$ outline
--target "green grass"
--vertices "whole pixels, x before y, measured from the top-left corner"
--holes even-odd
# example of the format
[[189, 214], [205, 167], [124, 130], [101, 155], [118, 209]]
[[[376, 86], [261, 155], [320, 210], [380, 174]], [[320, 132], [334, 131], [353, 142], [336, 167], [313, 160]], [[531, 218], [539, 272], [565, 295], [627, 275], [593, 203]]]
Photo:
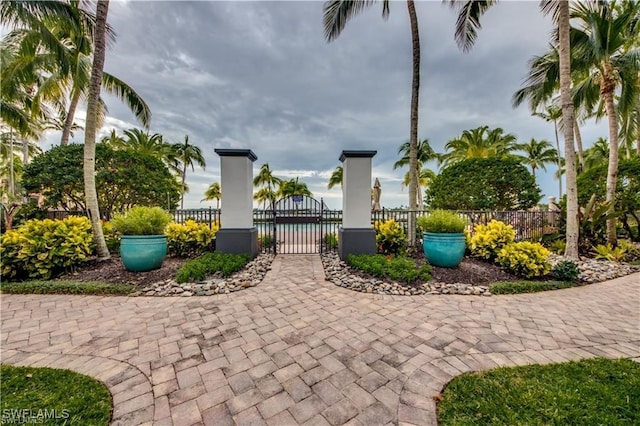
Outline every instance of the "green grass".
[[630, 360], [609, 360], [600, 358], [568, 363], [505, 368], [479, 373], [466, 374], [453, 379], [443, 393], [438, 408], [438, 418], [441, 426], [457, 425], [640, 425], [640, 365]]
[[5, 282], [0, 285], [0, 293], [27, 294], [62, 294], [85, 295], [127, 295], [134, 291], [134, 287], [129, 285], [94, 282], [62, 281], [37, 281], [13, 282]]
[[[67, 425], [71, 424], [80, 425], [108, 425], [111, 417], [112, 400], [108, 389], [100, 382], [90, 377], [67, 370], [62, 370], [47, 368], [21, 367], [15, 367], [7, 365], [0, 365], [0, 373], [2, 380], [2, 387], [0, 392], [2, 424], [28, 424]], [[29, 418], [16, 418], [16, 411], [9, 410], [19, 410]]]
[[578, 286], [580, 285], [578, 283], [565, 281], [516, 281], [512, 282], [497, 282], [491, 285], [491, 294], [509, 294], [530, 293], [567, 288]]

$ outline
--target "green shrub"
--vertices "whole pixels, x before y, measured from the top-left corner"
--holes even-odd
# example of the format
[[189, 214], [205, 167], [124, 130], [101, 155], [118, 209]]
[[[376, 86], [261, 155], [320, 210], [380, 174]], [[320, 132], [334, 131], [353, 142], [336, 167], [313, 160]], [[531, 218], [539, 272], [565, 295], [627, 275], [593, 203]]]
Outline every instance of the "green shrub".
[[88, 261], [93, 251], [93, 240], [91, 230], [91, 223], [87, 217], [71, 217], [61, 220], [53, 220], [49, 219], [28, 221], [20, 228], [8, 231], [2, 236], [0, 248], [0, 264], [2, 268], [2, 275], [4, 279], [15, 279], [34, 278], [47, 279], [66, 271], [71, 271], [84, 262]]
[[394, 257], [378, 254], [376, 255], [349, 255], [347, 258], [347, 264], [354, 268], [359, 269], [374, 276], [381, 278], [387, 278], [397, 282], [412, 283], [418, 281], [427, 281], [431, 279], [429, 264], [425, 264], [418, 268], [413, 259], [402, 257]]
[[391, 219], [383, 222], [379, 221], [375, 222], [374, 227], [376, 234], [376, 243], [379, 253], [386, 254], [395, 255], [400, 253], [406, 249], [407, 238], [403, 229], [395, 220]]
[[324, 234], [323, 239], [324, 247], [330, 249], [336, 249], [338, 246], [338, 238], [336, 234], [334, 233], [330, 233], [332, 234]]
[[550, 269], [551, 274], [555, 279], [563, 281], [569, 281], [573, 282], [577, 281], [579, 274], [579, 270], [578, 265], [574, 262], [569, 260], [565, 260], [558, 263]]
[[113, 218], [112, 223], [115, 229], [122, 235], [158, 235], [163, 234], [165, 227], [172, 221], [172, 217], [160, 207], [135, 206], [124, 214], [117, 215]]
[[106, 244], [108, 249], [111, 254], [115, 254], [119, 253], [120, 247], [120, 234], [116, 231], [111, 222], [103, 222], [102, 224], [103, 236], [104, 234]]
[[594, 253], [596, 259], [602, 259], [614, 262], [620, 262], [624, 260], [627, 254], [626, 249], [620, 246], [614, 248], [610, 243], [605, 244], [600, 244], [593, 247]]
[[220, 272], [222, 276], [228, 276], [244, 267], [250, 261], [250, 256], [245, 254], [211, 253], [206, 253], [198, 258], [186, 262], [177, 272], [176, 281], [180, 283], [191, 281], [202, 281], [209, 275]]
[[491, 294], [511, 294], [530, 293], [575, 287], [577, 284], [567, 281], [516, 281], [514, 282], [500, 282], [494, 283], [491, 287]]
[[201, 223], [200, 224], [193, 220], [189, 219], [184, 224], [172, 223], [165, 228], [165, 234], [167, 235], [168, 253], [173, 256], [186, 257], [193, 257], [201, 254], [206, 251], [211, 250], [211, 245], [215, 237], [217, 230], [217, 226], [213, 225], [211, 230], [207, 224]]
[[270, 247], [274, 246], [273, 245], [273, 236], [269, 234], [263, 234], [258, 237], [258, 241], [261, 248]]
[[566, 241], [562, 239], [559, 239], [554, 241], [549, 245], [549, 249], [553, 252], [560, 255], [564, 253], [566, 249]]
[[438, 233], [462, 233], [465, 229], [467, 223], [466, 219], [453, 212], [445, 210], [435, 210], [429, 214], [430, 215], [418, 217], [417, 222], [418, 225], [423, 232]]
[[512, 226], [496, 220], [492, 220], [486, 225], [476, 225], [474, 234], [470, 237], [467, 244], [470, 249], [472, 255], [491, 261], [495, 259], [499, 251], [506, 245], [512, 243], [515, 239], [515, 231]]
[[525, 241], [507, 244], [499, 251], [495, 262], [504, 267], [509, 271], [517, 275], [529, 278], [544, 275], [548, 273], [550, 269], [550, 265], [546, 260], [550, 253], [545, 247], [538, 243], [533, 243]]

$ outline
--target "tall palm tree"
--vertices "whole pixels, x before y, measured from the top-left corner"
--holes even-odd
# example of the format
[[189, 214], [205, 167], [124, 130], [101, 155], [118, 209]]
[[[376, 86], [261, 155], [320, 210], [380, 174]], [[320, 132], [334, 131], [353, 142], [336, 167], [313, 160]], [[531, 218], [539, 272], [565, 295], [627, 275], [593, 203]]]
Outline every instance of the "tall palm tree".
[[[557, 44], [559, 53], [559, 71], [560, 93], [563, 116], [563, 131], [565, 143], [565, 154], [567, 189], [566, 249], [564, 255], [574, 259], [578, 259], [578, 209], [574, 138], [573, 132], [574, 120], [573, 103], [571, 95], [571, 72], [570, 57], [571, 45], [569, 37], [570, 24], [569, 5], [568, 0], [562, 0], [557, 2], [541, 1], [541, 9], [544, 14], [551, 13], [558, 30]], [[450, 0], [451, 6], [459, 9], [455, 35], [456, 41], [459, 47], [466, 51], [470, 50], [477, 37], [477, 31], [480, 27], [480, 18], [489, 8], [495, 4], [496, 0], [475, 1], [469, 0], [458, 2]]]
[[[577, 90], [585, 99], [585, 103], [592, 105], [601, 100], [604, 104], [609, 125], [609, 142], [610, 150], [606, 189], [606, 201], [611, 203], [611, 212], [613, 212], [618, 170], [619, 129], [618, 116], [619, 111], [627, 111], [635, 105], [640, 94], [637, 81], [640, 70], [640, 56], [637, 49], [627, 50], [627, 37], [640, 37], [640, 33], [632, 34], [628, 33], [633, 21], [640, 19], [640, 2], [622, 2], [623, 9], [618, 10], [606, 1], [596, 3], [576, 3], [571, 15], [577, 26], [572, 29], [572, 41], [576, 54], [576, 66], [586, 77], [577, 83]], [[613, 245], [616, 241], [616, 218], [607, 220], [607, 241]], [[616, 89], [620, 91], [619, 103], [615, 102]]]
[[221, 187], [219, 182], [213, 182], [208, 188], [205, 193], [205, 198], [201, 201], [210, 200], [216, 200], [216, 209], [219, 209], [219, 204], [221, 197]]
[[95, 160], [98, 107], [102, 74], [106, 52], [106, 24], [109, 4], [108, 0], [98, 0], [96, 8], [95, 44], [89, 91], [88, 95], [83, 164], [84, 184], [87, 210], [92, 223], [92, 227], [97, 253], [99, 259], [108, 259], [110, 254], [106, 244], [102, 229], [95, 182]]
[[[557, 159], [556, 163], [558, 172], [560, 170], [562, 157], [561, 153], [559, 140], [558, 135], [558, 122], [562, 117], [562, 109], [554, 105], [547, 105], [543, 112], [534, 112], [533, 115], [543, 118], [546, 122], [553, 122], [554, 126], [554, 131], [556, 146], [557, 155]], [[559, 186], [559, 194], [558, 199], [561, 199], [563, 194], [562, 187], [562, 179], [558, 178]]]
[[532, 138], [529, 143], [518, 145], [518, 148], [525, 153], [523, 160], [531, 169], [535, 179], [535, 173], [538, 168], [546, 171], [546, 163], [558, 163], [558, 153], [547, 140], [543, 140], [539, 141], [533, 138]]
[[[424, 207], [422, 193], [423, 195], [423, 189], [426, 189], [435, 178], [436, 174], [433, 170], [426, 168], [421, 168], [419, 171], [419, 181], [418, 200], [418, 204], [421, 210]], [[403, 186], [408, 187], [410, 180], [410, 175], [408, 171], [404, 176], [403, 182]]]
[[[418, 166], [418, 121], [420, 74], [420, 47], [419, 30], [414, 0], [407, 0], [407, 8], [409, 16], [412, 42], [412, 81], [409, 149], [409, 170], [410, 174], [409, 197], [409, 210], [417, 210], [417, 202], [418, 178], [417, 174]], [[325, 37], [329, 42], [337, 38], [344, 29], [348, 21], [367, 7], [373, 4], [373, 0], [329, 0], [323, 4], [323, 17]], [[410, 245], [415, 242], [415, 225], [412, 215], [409, 224]], [[382, 15], [385, 20], [389, 14], [389, 0], [382, 0]]]
[[301, 195], [311, 197], [313, 196], [312, 192], [308, 188], [307, 184], [303, 182], [299, 182], [299, 178], [297, 176], [295, 179], [291, 179], [287, 181], [283, 181], [280, 186], [278, 192], [280, 197], [284, 198], [296, 195]]
[[[19, 71], [40, 67], [46, 76], [37, 86], [37, 92], [34, 98], [38, 107], [42, 101], [69, 97], [70, 101], [65, 113], [65, 123], [62, 129], [61, 144], [65, 146], [68, 142], [77, 107], [82, 98], [86, 97], [91, 67], [91, 59], [93, 44], [94, 23], [79, 6], [79, 2], [71, 2], [72, 24], [67, 17], [58, 15], [47, 15], [42, 20], [42, 24], [49, 29], [51, 34], [63, 43], [66, 48], [65, 59], [61, 64], [58, 60], [56, 53], [43, 48], [42, 34], [38, 28], [25, 28], [16, 30], [6, 36], [3, 41], [7, 47], [16, 53]], [[124, 101], [134, 113], [143, 126], [147, 127], [150, 120], [150, 110], [144, 100], [127, 84], [113, 75], [103, 72], [102, 79], [102, 86], [104, 90]], [[99, 100], [100, 119], [104, 114], [104, 102]], [[107, 38], [116, 39], [114, 34], [107, 26]]]
[[445, 146], [446, 153], [440, 155], [439, 158], [444, 167], [462, 160], [472, 158], [481, 158], [504, 157], [510, 154], [517, 149], [516, 140], [516, 136], [510, 133], [504, 134], [504, 130], [500, 128], [491, 129], [487, 126], [482, 126], [477, 128], [463, 131], [461, 136], [450, 140]]
[[157, 133], [151, 134], [147, 131], [135, 128], [123, 131], [124, 137], [118, 138], [109, 138], [108, 141], [114, 149], [138, 153], [152, 156], [164, 162], [176, 175], [180, 175], [182, 170], [173, 145], [165, 141], [162, 135]]
[[343, 167], [341, 166], [337, 166], [332, 173], [329, 179], [328, 188], [328, 189], [332, 189], [334, 186], [339, 185], [342, 187], [343, 183]]
[[253, 182], [254, 187], [264, 187], [257, 192], [261, 194], [259, 198], [254, 195], [255, 199], [266, 204], [267, 200], [274, 206], [277, 197], [277, 193], [276, 189], [282, 184], [282, 180], [274, 175], [268, 163], [264, 163], [261, 167], [257, 175], [254, 177]]
[[172, 147], [175, 157], [182, 165], [181, 175], [182, 177], [181, 208], [183, 210], [184, 195], [186, 191], [186, 175], [187, 167], [191, 167], [194, 172], [194, 161], [204, 170], [206, 166], [206, 162], [203, 156], [201, 149], [197, 146], [190, 144], [188, 135], [185, 135], [184, 142], [182, 143], [173, 144]]
[[[430, 161], [435, 160], [439, 157], [430, 145], [429, 139], [424, 139], [418, 142], [417, 149], [417, 161], [420, 169]], [[406, 166], [410, 163], [410, 142], [407, 141], [398, 147], [398, 154], [402, 155], [400, 159], [394, 163], [393, 168], [394, 170], [398, 168]]]

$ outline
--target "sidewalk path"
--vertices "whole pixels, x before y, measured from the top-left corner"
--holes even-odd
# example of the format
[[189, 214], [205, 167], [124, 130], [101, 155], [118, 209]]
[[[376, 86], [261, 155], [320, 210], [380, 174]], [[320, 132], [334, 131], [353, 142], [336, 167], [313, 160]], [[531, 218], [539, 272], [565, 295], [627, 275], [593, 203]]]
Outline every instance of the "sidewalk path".
[[640, 274], [589, 286], [535, 294], [486, 297], [456, 296], [378, 296], [348, 291], [326, 282], [318, 255], [278, 255], [264, 281], [257, 287], [228, 295], [183, 298], [8, 295], [1, 296], [1, 357], [2, 363], [67, 368], [96, 377], [108, 385], [114, 400], [114, 424], [194, 425], [261, 424], [278, 425], [403, 424], [436, 425], [434, 398], [450, 379], [466, 371], [489, 369], [498, 366], [558, 362], [593, 357], [640, 357]]

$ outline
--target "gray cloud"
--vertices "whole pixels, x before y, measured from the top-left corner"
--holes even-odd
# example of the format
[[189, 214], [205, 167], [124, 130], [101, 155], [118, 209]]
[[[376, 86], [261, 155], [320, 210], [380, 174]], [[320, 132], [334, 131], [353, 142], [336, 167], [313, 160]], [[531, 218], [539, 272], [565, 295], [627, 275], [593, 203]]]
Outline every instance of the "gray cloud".
[[[206, 153], [207, 171], [197, 170], [186, 177], [191, 189], [184, 204], [190, 208], [208, 205], [199, 202], [208, 184], [219, 179], [219, 160], [213, 148], [251, 148], [257, 155], [256, 169], [265, 161], [285, 176], [296, 170], [316, 195], [327, 198], [330, 206], [340, 207], [340, 189], [326, 190], [327, 176], [339, 163], [338, 158], [342, 149], [375, 149], [374, 175], [381, 178], [385, 206], [407, 205], [408, 192], [399, 186], [405, 170], [392, 171], [399, 145], [408, 139], [411, 80], [411, 40], [405, 2], [392, 2], [389, 20], [381, 19], [381, 4], [376, 4], [351, 21], [338, 39], [327, 44], [322, 33], [322, 2], [111, 2], [108, 20], [119, 37], [107, 55], [106, 70], [128, 82], [147, 100], [153, 112], [151, 130], [177, 142], [186, 135]], [[437, 1], [416, 3], [419, 16], [422, 48], [420, 114], [420, 138], [429, 138], [436, 151], [463, 130], [487, 124], [516, 134], [521, 141], [543, 137], [553, 142], [553, 126], [530, 115], [525, 106], [513, 111], [510, 98], [526, 74], [528, 59], [545, 51], [552, 23], [540, 14], [537, 2], [502, 2], [487, 13], [475, 47], [468, 55], [458, 50], [453, 40], [455, 13]], [[107, 96], [113, 126], [124, 128], [136, 126], [134, 118], [120, 102]], [[557, 185], [551, 171], [538, 177], [544, 193], [556, 194]], [[602, 125], [585, 127], [584, 138], [588, 144], [605, 133]]]

